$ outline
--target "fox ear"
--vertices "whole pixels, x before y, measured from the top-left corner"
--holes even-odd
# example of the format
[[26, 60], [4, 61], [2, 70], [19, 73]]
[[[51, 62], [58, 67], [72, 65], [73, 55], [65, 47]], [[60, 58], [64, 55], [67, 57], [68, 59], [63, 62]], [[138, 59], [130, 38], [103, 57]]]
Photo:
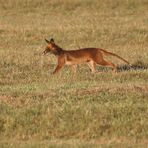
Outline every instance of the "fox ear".
[[54, 39], [52, 37], [50, 40], [51, 43], [54, 43]]
[[48, 43], [49, 43], [51, 42], [46, 39], [44, 40]]

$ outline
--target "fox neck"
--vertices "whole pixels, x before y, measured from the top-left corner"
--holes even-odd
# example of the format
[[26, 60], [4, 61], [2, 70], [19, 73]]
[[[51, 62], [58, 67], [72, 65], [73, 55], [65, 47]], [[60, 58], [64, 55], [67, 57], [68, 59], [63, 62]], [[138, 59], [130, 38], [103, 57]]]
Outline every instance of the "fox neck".
[[63, 54], [64, 51], [61, 47], [57, 46], [56, 45], [55, 51], [52, 53], [57, 56], [58, 56], [62, 54]]

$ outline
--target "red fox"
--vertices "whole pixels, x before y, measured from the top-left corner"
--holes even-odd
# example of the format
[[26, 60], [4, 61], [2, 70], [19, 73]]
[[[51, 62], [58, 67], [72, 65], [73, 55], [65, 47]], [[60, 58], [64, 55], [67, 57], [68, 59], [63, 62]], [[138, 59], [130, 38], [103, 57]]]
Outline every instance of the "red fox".
[[115, 56], [123, 61], [128, 64], [129, 64], [129, 62], [121, 57], [114, 53], [112, 53], [103, 49], [97, 48], [84, 48], [76, 50], [65, 50], [60, 47], [56, 44], [55, 45], [54, 39], [51, 39], [49, 42], [46, 38], [45, 40], [48, 44], [44, 51], [43, 50], [43, 55], [50, 53], [54, 54], [57, 58], [57, 65], [54, 71], [53, 70], [53, 74], [57, 73], [64, 65], [70, 65], [75, 73], [76, 73], [76, 68], [77, 64], [86, 63], [87, 63], [92, 73], [94, 73], [96, 70], [96, 64], [104, 66], [108, 66], [112, 67], [115, 72], [117, 70], [117, 66], [111, 62], [104, 60], [103, 55], [108, 55]]

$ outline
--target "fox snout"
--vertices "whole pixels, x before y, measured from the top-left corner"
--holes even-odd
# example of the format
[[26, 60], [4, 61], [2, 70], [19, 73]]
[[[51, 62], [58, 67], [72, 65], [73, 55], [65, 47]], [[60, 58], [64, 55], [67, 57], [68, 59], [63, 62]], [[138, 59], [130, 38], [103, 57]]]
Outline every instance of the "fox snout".
[[50, 53], [50, 49], [47, 47], [46, 47], [42, 54], [42, 55], [46, 55], [49, 51]]
[[48, 52], [44, 51], [43, 50], [42, 55], [46, 55], [46, 53]]

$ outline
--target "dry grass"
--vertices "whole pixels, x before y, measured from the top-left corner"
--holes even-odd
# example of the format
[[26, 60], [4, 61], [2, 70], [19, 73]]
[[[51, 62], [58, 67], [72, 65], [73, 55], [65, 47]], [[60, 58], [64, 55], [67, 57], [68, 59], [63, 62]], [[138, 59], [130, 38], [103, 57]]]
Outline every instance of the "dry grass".
[[[148, 104], [147, 100], [148, 96], [148, 12], [147, 10], [148, 4], [147, 0], [109, 0], [92, 0], [77, 0], [73, 1], [69, 0], [56, 0], [52, 1], [46, 0], [7, 0], [7, 4], [4, 0], [0, 0], [0, 98], [0, 146], [5, 147], [40, 147], [41, 145], [51, 147], [99, 147], [104, 147], [108, 146], [113, 147], [127, 146], [140, 147], [146, 147], [148, 136], [148, 120], [147, 116], [148, 112]], [[55, 58], [50, 55], [44, 57], [40, 55], [46, 45], [44, 41], [44, 37], [49, 38], [53, 37], [58, 44], [65, 49], [73, 49], [83, 47], [100, 47], [116, 53], [128, 60], [132, 64], [131, 68], [120, 61], [114, 58], [109, 59], [118, 64], [119, 73], [113, 74], [109, 68], [97, 67], [100, 73], [92, 75], [86, 65], [79, 65], [77, 76], [73, 77], [71, 72], [67, 66], [57, 75], [52, 77], [51, 73], [55, 65]]]

